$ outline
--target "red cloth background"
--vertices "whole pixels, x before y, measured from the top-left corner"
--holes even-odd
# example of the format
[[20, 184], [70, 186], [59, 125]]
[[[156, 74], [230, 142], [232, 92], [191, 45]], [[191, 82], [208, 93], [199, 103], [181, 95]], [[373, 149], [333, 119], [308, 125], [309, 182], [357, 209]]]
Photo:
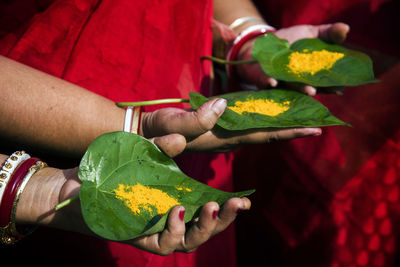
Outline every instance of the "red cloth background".
[[[400, 195], [400, 176], [399, 85], [400, 80], [398, 16], [400, 10], [398, 1], [368, 0], [256, 0], [267, 21], [278, 28], [303, 23], [318, 24], [328, 22], [343, 21], [350, 24], [351, 30], [346, 45], [366, 52], [373, 58], [375, 71], [380, 83], [348, 88], [344, 96], [317, 96], [334, 114], [354, 127], [326, 127], [322, 136], [259, 146], [245, 147], [235, 152], [234, 169], [235, 190], [255, 188], [252, 210], [241, 215], [237, 223], [239, 266], [396, 266], [400, 264], [397, 254], [399, 241]], [[195, 39], [202, 35], [199, 25], [207, 19], [196, 11], [206, 7], [207, 1], [190, 1], [194, 6], [176, 1], [135, 13], [131, 2], [148, 7], [159, 1], [122, 1], [126, 8], [113, 9], [119, 16], [106, 17], [112, 1], [54, 1], [50, 12], [47, 8], [52, 1], [33, 1], [15, 0], [0, 3], [0, 33], [3, 39], [0, 43], [0, 53], [88, 88], [114, 100], [129, 100], [133, 97], [148, 98], [184, 95], [189, 90], [208, 84], [203, 74], [197, 75], [195, 70], [204, 69], [192, 62], [199, 54], [180, 54], [181, 59], [169, 58], [160, 62], [166, 51], [198, 51], [210, 51], [205, 47], [191, 48], [201, 44]], [[42, 228], [15, 248], [1, 250], [0, 254], [14, 259], [14, 264], [68, 265], [83, 266], [178, 265], [187, 266], [196, 262], [200, 266], [234, 266], [234, 240], [229, 232], [218, 235], [195, 253], [187, 255], [178, 253], [168, 257], [160, 257], [111, 242], [100, 242], [96, 239], [76, 234]], [[207, 155], [195, 156], [213, 168], [204, 168], [189, 158], [181, 159], [184, 170], [194, 177], [226, 190], [231, 190], [229, 165], [233, 155], [227, 154], [212, 158]], [[156, 15], [167, 10], [176, 17], [176, 23], [168, 29], [162, 28], [169, 24], [166, 17]], [[177, 42], [169, 33], [181, 33], [191, 40], [184, 43]], [[198, 19], [189, 23], [179, 16], [182, 11]], [[145, 31], [129, 21], [142, 21], [146, 20]], [[121, 62], [114, 61], [120, 53], [124, 55]], [[49, 12], [47, 17], [41, 14], [31, 17], [38, 12]], [[155, 51], [150, 57], [146, 50]], [[37, 22], [37, 27], [26, 27]], [[184, 84], [175, 84], [183, 78]], [[143, 71], [138, 78], [138, 69]], [[114, 25], [125, 25], [121, 29]]]
[[[188, 91], [199, 91], [208, 94], [210, 62], [200, 60], [201, 56], [211, 55], [212, 37], [211, 25], [212, 1], [150, 0], [142, 1], [120, 0], [65, 0], [43, 1], [15, 0], [0, 3], [0, 54], [76, 84], [115, 101], [134, 101], [167, 98], [188, 98]], [[0, 253], [5, 257], [13, 259], [13, 264], [47, 265], [54, 266], [230, 266], [236, 266], [234, 225], [191, 254], [175, 253], [166, 257], [157, 256], [132, 247], [114, 242], [103, 241], [77, 234], [42, 228], [13, 248], [2, 249]], [[177, 159], [182, 170], [190, 176], [219, 189], [232, 192], [231, 164], [233, 155], [229, 154], [198, 154]], [[63, 166], [55, 163], [53, 154], [44, 159], [51, 166]], [[36, 157], [40, 151], [35, 152], [28, 152]]]
[[304, 0], [290, 1], [258, 0], [257, 2], [267, 21], [276, 27], [285, 27], [297, 24], [317, 24], [340, 21], [348, 23], [351, 27], [346, 46], [366, 52], [372, 57], [377, 78], [381, 80], [379, 83], [346, 88], [344, 96], [323, 95], [316, 97], [325, 104], [333, 114], [350, 123], [353, 127], [325, 127], [322, 136], [243, 148], [235, 153], [234, 174], [236, 190], [251, 187], [257, 190], [253, 197], [252, 210], [240, 217], [237, 222], [238, 249], [240, 266], [327, 266], [331, 267], [354, 266], [399, 266], [398, 250], [399, 246], [400, 194], [400, 63], [400, 39], [398, 34], [400, 3], [396, 1], [378, 1]]

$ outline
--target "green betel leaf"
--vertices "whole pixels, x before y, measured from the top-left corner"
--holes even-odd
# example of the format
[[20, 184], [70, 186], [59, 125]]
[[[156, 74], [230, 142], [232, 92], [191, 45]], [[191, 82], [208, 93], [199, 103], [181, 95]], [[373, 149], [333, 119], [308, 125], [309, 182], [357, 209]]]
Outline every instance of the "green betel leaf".
[[[244, 91], [221, 95], [212, 98], [220, 97], [227, 100], [227, 107], [222, 116], [218, 119], [217, 124], [221, 127], [228, 130], [241, 130], [261, 128], [281, 128], [304, 127], [316, 127], [336, 125], [349, 125], [332, 115], [326, 107], [312, 97], [294, 91], [274, 89], [275, 90]], [[259, 100], [257, 106], [264, 106], [268, 115], [257, 113], [253, 111], [244, 112], [240, 114], [234, 111], [234, 107], [239, 105], [255, 107], [255, 103], [248, 100]], [[195, 92], [190, 92], [190, 103], [193, 109], [197, 109], [204, 103], [211, 100]]]
[[329, 44], [324, 42], [320, 39], [301, 39], [289, 46], [286, 40], [279, 39], [274, 34], [268, 34], [257, 39], [253, 47], [252, 56], [260, 63], [263, 70], [267, 75], [279, 80], [290, 82], [298, 82], [320, 87], [337, 86], [354, 86], [378, 81], [374, 77], [372, 62], [370, 58], [365, 54], [357, 51], [351, 50], [339, 45]]
[[135, 134], [123, 132], [115, 132], [101, 135], [90, 145], [79, 166], [79, 177], [82, 183], [79, 195], [84, 220], [93, 232], [106, 239], [121, 241], [162, 231], [165, 225], [169, 211], [175, 205], [183, 205], [186, 209], [184, 221], [188, 222], [198, 215], [199, 210], [206, 202], [215, 201], [222, 204], [232, 197], [241, 197], [251, 194], [254, 190], [235, 193], [230, 193], [218, 190], [196, 181], [183, 174], [174, 161], [164, 154], [153, 144], [144, 138]]

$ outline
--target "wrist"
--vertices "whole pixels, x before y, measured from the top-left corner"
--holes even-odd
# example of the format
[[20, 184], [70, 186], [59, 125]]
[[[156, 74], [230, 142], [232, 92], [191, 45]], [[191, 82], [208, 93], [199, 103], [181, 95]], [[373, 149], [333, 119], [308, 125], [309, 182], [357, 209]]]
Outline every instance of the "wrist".
[[39, 170], [39, 171], [32, 176], [25, 188], [18, 205], [16, 213], [16, 222], [19, 224], [27, 224], [48, 225], [54, 220], [55, 214], [53, 211], [55, 205], [59, 202], [61, 190], [66, 180], [65, 176], [62, 170], [49, 167]]
[[[275, 32], [275, 28], [271, 26], [263, 24], [256, 24], [258, 25], [253, 25], [247, 28], [240, 33], [235, 39], [226, 56], [227, 61], [235, 61], [242, 57], [243, 60], [243, 55], [247, 54], [250, 59], [251, 57], [251, 50], [255, 39], [271, 32]], [[227, 71], [229, 76], [231, 76], [233, 72], [233, 65], [227, 65]], [[250, 48], [250, 53], [249, 51]]]
[[37, 172], [28, 183], [19, 203], [16, 215], [16, 220], [17, 224], [33, 224], [88, 234], [93, 234], [86, 225], [81, 213], [80, 201], [73, 201], [67, 206], [57, 211], [54, 210], [54, 206], [67, 199], [78, 195], [81, 184], [78, 178], [78, 168], [66, 169], [65, 170], [48, 167]]

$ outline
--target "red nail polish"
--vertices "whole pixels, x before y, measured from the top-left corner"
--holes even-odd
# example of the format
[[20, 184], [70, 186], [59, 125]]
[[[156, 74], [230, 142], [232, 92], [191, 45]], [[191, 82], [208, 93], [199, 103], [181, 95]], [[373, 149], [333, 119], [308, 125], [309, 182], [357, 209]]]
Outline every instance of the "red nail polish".
[[212, 218], [215, 220], [217, 216], [219, 211], [218, 210], [214, 210], [212, 214]]
[[185, 210], [183, 209], [184, 210], [180, 210], [179, 213], [179, 219], [182, 221], [184, 221]]

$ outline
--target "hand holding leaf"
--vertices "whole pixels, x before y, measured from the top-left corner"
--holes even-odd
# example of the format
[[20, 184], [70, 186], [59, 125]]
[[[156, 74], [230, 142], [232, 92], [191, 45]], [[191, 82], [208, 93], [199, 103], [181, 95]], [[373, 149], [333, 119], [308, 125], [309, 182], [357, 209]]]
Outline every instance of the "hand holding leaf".
[[226, 110], [226, 100], [220, 98], [216, 98], [209, 101], [206, 100], [194, 106], [195, 110], [186, 110], [174, 108], [163, 108], [150, 113], [145, 113], [142, 121], [143, 135], [147, 138], [157, 137], [159, 141], [166, 139], [171, 139], [171, 133], [183, 135], [186, 139], [187, 143], [185, 151], [190, 152], [206, 151], [211, 152], [221, 152], [230, 151], [241, 145], [267, 143], [273, 140], [285, 140], [295, 138], [319, 135], [322, 129], [312, 127], [291, 128], [289, 129], [265, 128], [252, 129], [240, 131], [229, 131], [219, 127], [214, 127], [221, 116]]
[[[161, 152], [156, 146], [140, 136], [123, 132], [116, 132], [103, 135], [96, 139], [90, 146], [82, 160], [79, 169], [79, 177], [82, 182], [79, 195], [84, 220], [93, 232], [104, 238], [120, 241], [129, 240], [142, 236], [152, 235], [163, 231], [166, 225], [172, 228], [176, 226], [173, 222], [168, 221], [168, 213], [173, 207], [178, 206], [181, 212], [183, 207], [185, 211], [181, 224], [192, 220], [200, 215], [199, 223], [212, 228], [211, 234], [220, 231], [227, 222], [223, 220], [210, 226], [207, 222], [210, 209], [216, 210], [218, 206], [233, 198], [241, 197], [249, 194], [254, 191], [234, 193], [223, 192], [198, 182], [188, 177], [180, 171], [174, 161]], [[245, 200], [238, 200], [229, 208], [246, 208]], [[207, 218], [201, 218], [203, 213], [201, 207], [212, 200], [215, 204], [209, 204], [204, 212]], [[202, 239], [195, 233], [192, 241], [196, 244]], [[227, 211], [227, 218], [232, 219], [232, 211]]]
[[[283, 66], [281, 61], [273, 66], [270, 64], [274, 56], [281, 51], [290, 49], [289, 45], [297, 41], [304, 39], [308, 39], [319, 38], [324, 41], [332, 44], [334, 43], [338, 44], [344, 41], [349, 30], [348, 25], [342, 23], [326, 24], [317, 26], [305, 25], [299, 25], [281, 29], [274, 33], [275, 37], [289, 41], [287, 42], [277, 42], [271, 38], [267, 40], [272, 42], [268, 44], [266, 39], [264, 43], [257, 40], [264, 37], [259, 38], [250, 42], [244, 47], [239, 55], [238, 60], [247, 60], [255, 58], [264, 65], [262, 70], [259, 63], [239, 65], [235, 67], [238, 74], [244, 82], [254, 84], [259, 88], [264, 88], [268, 85], [274, 87], [278, 84], [277, 80], [286, 81], [288, 79], [282, 79]], [[312, 86], [326, 86], [326, 84], [315, 83], [311, 85], [309, 80], [301, 79], [292, 80], [284, 86], [288, 88], [294, 89], [309, 95], [315, 95], [317, 89]], [[347, 84], [340, 83], [341, 86], [325, 87], [323, 92], [335, 92], [341, 94], [343, 89], [342, 86]], [[275, 68], [278, 64], [278, 73], [269, 71], [271, 68]], [[310, 49], [310, 44], [306, 42], [305, 48]], [[356, 84], [364, 82], [366, 80], [359, 80]], [[269, 65], [268, 73], [265, 65]], [[373, 76], [367, 79], [373, 80]], [[255, 41], [260, 43], [255, 45]], [[344, 66], [349, 65], [347, 62]]]

